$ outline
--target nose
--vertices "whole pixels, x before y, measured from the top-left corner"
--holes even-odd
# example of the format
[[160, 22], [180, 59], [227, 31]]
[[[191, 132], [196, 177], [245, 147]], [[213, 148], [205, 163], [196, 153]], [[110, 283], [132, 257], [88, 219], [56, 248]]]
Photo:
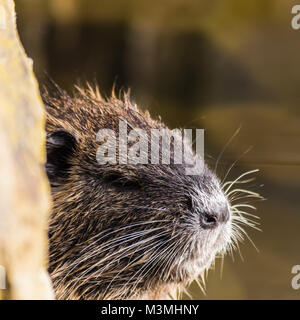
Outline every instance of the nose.
[[200, 224], [203, 229], [213, 229], [217, 227], [219, 225], [228, 221], [230, 217], [230, 211], [227, 205], [226, 207], [222, 209], [215, 213], [207, 212], [200, 213]]

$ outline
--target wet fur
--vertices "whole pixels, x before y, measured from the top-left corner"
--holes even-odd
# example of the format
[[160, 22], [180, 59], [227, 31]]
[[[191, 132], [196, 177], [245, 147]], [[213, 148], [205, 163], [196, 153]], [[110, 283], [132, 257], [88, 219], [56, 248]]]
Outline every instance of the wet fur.
[[[100, 128], [109, 128], [118, 131], [119, 119], [125, 119], [131, 127], [145, 129], [148, 133], [151, 128], [167, 128], [160, 120], [153, 120], [147, 112], [141, 112], [126, 93], [119, 99], [114, 94], [107, 100], [102, 98], [97, 88], [77, 88], [72, 97], [55, 85], [51, 89], [46, 90], [43, 97], [47, 113], [47, 149], [48, 159], [46, 167], [52, 189], [53, 205], [49, 231], [50, 245], [50, 271], [57, 298], [62, 299], [158, 299], [173, 296], [210, 267], [217, 255], [225, 253], [233, 242], [232, 225], [232, 212], [229, 220], [212, 230], [204, 230], [199, 223], [199, 216], [207, 212], [215, 212], [221, 215], [225, 207], [229, 206], [229, 201], [218, 178], [207, 166], [200, 176], [186, 176], [184, 170], [186, 165], [99, 165], [96, 160], [96, 152], [97, 148], [96, 135]], [[194, 151], [190, 150], [191, 158]]]

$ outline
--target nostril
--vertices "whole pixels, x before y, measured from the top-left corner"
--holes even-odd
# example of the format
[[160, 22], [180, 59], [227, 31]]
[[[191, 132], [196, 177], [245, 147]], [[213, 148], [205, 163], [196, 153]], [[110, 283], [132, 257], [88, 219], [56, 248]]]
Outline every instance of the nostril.
[[200, 223], [201, 227], [205, 229], [211, 229], [216, 227], [218, 223], [217, 218], [216, 216], [211, 214], [206, 213], [202, 213], [204, 214], [201, 214]]

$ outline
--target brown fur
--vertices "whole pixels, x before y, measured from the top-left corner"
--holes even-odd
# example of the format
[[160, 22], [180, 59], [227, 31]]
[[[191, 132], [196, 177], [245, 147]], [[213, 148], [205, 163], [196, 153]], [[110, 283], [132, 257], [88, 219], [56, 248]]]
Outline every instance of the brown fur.
[[[231, 237], [231, 220], [229, 214], [225, 220], [223, 215], [229, 204], [217, 178], [206, 166], [203, 172], [198, 176], [188, 176], [184, 173], [185, 165], [151, 165], [99, 165], [96, 160], [96, 152], [97, 148], [96, 135], [100, 128], [109, 128], [118, 131], [119, 119], [126, 119], [130, 126], [144, 129], [148, 132], [152, 128], [167, 128], [160, 120], [153, 120], [147, 112], [141, 112], [126, 93], [122, 99], [118, 99], [114, 94], [107, 100], [103, 99], [96, 88], [78, 89], [72, 97], [56, 86], [50, 93], [46, 90], [43, 97], [47, 113], [47, 171], [52, 188], [53, 206], [49, 232], [50, 244], [50, 271], [57, 297], [61, 299], [112, 299], [163, 298], [190, 282], [211, 265], [217, 253], [222, 252], [226, 249]], [[200, 221], [205, 213], [218, 218], [219, 222], [216, 228], [203, 228]], [[193, 152], [189, 150], [191, 157]]]

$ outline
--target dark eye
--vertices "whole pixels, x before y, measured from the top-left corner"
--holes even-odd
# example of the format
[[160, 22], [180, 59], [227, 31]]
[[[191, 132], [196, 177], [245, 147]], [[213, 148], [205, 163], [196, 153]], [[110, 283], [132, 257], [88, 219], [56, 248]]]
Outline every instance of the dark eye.
[[116, 188], [117, 188], [125, 190], [136, 190], [141, 188], [141, 186], [140, 182], [136, 179], [131, 179], [124, 176], [118, 173], [109, 173], [104, 176], [104, 182]]

